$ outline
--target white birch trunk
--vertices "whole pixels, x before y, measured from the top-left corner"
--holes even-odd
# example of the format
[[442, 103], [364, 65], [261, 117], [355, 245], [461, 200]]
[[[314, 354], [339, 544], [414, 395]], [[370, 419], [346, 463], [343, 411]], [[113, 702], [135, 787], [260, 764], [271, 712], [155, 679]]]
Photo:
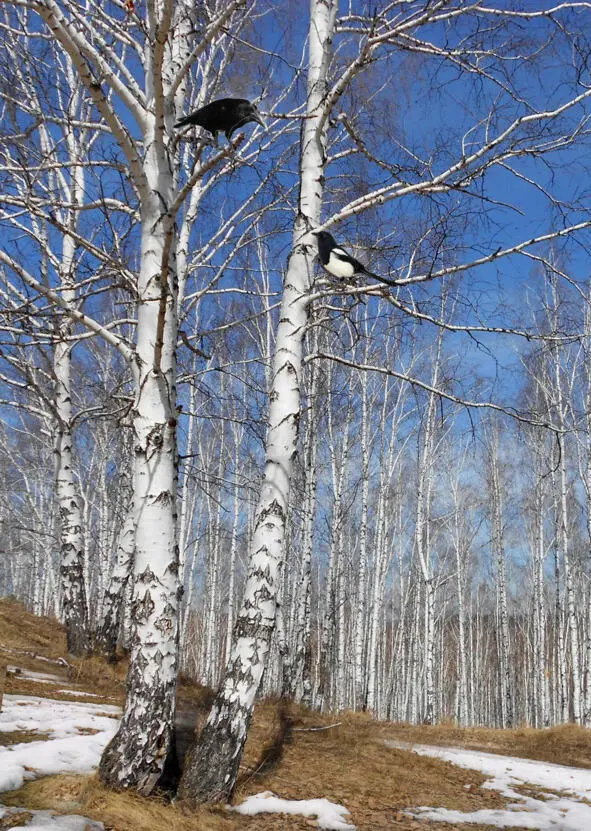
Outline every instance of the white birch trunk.
[[499, 623], [497, 639], [498, 644], [501, 717], [500, 721], [503, 728], [513, 726], [513, 707], [510, 662], [510, 645], [506, 582], [505, 557], [503, 538], [502, 502], [500, 483], [498, 451], [498, 437], [494, 426], [490, 452], [491, 503], [493, 526], [492, 544], [496, 562], [497, 598]]
[[240, 507], [239, 488], [237, 479], [239, 467], [239, 453], [243, 431], [235, 428], [234, 445], [234, 473], [233, 516], [230, 551], [227, 609], [227, 616], [225, 646], [225, 664], [229, 661], [231, 649], [232, 630], [234, 625], [235, 607], [236, 562], [238, 543], [238, 532], [240, 513]]
[[468, 726], [468, 691], [467, 668], [466, 641], [465, 581], [465, 554], [462, 543], [462, 533], [460, 527], [460, 506], [456, 498], [454, 521], [454, 546], [456, 562], [456, 579], [458, 610], [457, 677], [457, 695], [456, 716], [461, 727]]
[[[429, 518], [431, 498], [436, 399], [434, 395], [430, 393], [426, 417], [423, 429], [423, 444], [419, 462], [416, 513], [415, 546], [423, 582], [424, 596], [424, 700], [423, 722], [431, 725], [435, 720], [434, 660], [434, 596], [435, 588], [433, 579], [429, 539]], [[432, 384], [435, 388], [438, 382], [441, 342], [439, 338], [437, 356], [435, 360]]]
[[[333, 497], [331, 523], [331, 535], [325, 593], [325, 603], [320, 640], [320, 683], [317, 693], [318, 705], [322, 710], [336, 704], [336, 694], [337, 684], [342, 682], [342, 668], [339, 664], [338, 651], [341, 647], [339, 628], [343, 611], [341, 607], [341, 579], [343, 552], [343, 524], [342, 497], [349, 452], [350, 428], [353, 414], [351, 404], [348, 405], [344, 427], [338, 431], [338, 438], [333, 426], [333, 418], [334, 408], [332, 398], [330, 394], [327, 409], [328, 444], [332, 479]], [[330, 365], [327, 370], [329, 392], [331, 389], [332, 372]], [[337, 459], [337, 445], [341, 451]]]
[[559, 511], [557, 499], [556, 478], [554, 469], [552, 469], [552, 484], [556, 537], [554, 548], [555, 607], [555, 641], [554, 645], [555, 661], [555, 668], [557, 676], [555, 684], [555, 705], [556, 719], [563, 723], [568, 722], [569, 712], [567, 685], [566, 659], [563, 626], [561, 580], [562, 573], [559, 543]]
[[536, 528], [534, 539], [535, 548], [534, 555], [534, 652], [536, 687], [537, 695], [535, 713], [535, 727], [550, 727], [549, 690], [546, 650], [546, 613], [545, 608], [544, 585], [545, 544], [544, 529], [544, 498], [542, 472], [538, 461], [536, 473], [537, 477], [535, 499], [535, 512], [534, 521]]
[[[173, 178], [165, 148], [149, 130], [146, 139], [145, 173], [152, 187], [150, 197], [143, 206], [136, 354], [136, 397], [133, 410], [134, 451], [134, 512], [136, 528], [133, 583], [131, 656], [125, 707], [118, 731], [103, 753], [100, 768], [102, 781], [117, 787], [136, 787], [140, 793], [150, 793], [159, 780], [171, 743], [178, 657], [179, 558], [177, 540], [177, 476], [178, 472], [176, 386], [177, 295], [174, 228], [162, 206], [172, 204]], [[165, 313], [161, 346], [155, 342], [161, 311]], [[161, 309], [161, 298], [165, 291], [165, 307]]]
[[306, 116], [303, 124], [300, 162], [301, 184], [298, 216], [294, 227], [293, 244], [285, 279], [274, 352], [267, 431], [265, 468], [250, 550], [249, 567], [242, 605], [235, 625], [232, 651], [223, 683], [200, 737], [199, 745], [189, 753], [179, 790], [180, 798], [195, 801], [227, 799], [233, 791], [256, 695], [265, 666], [276, 618], [276, 607], [293, 461], [297, 448], [301, 404], [302, 346], [308, 315], [306, 295], [312, 281], [315, 244], [310, 232], [319, 222], [322, 199], [322, 178], [325, 159], [326, 132], [322, 122], [322, 104], [326, 96], [328, 64], [337, 5], [325, 0], [311, 0]]
[[367, 562], [367, 543], [369, 488], [369, 427], [368, 404], [368, 374], [364, 371], [360, 376], [362, 409], [361, 414], [362, 489], [361, 519], [359, 533], [359, 557], [357, 577], [357, 602], [355, 626], [355, 643], [354, 666], [355, 699], [354, 704], [355, 709], [364, 703], [365, 682], [363, 675], [363, 654], [365, 639], [366, 611], [365, 605]]
[[[60, 572], [63, 620], [65, 625], [68, 651], [75, 655], [84, 655], [89, 649], [88, 615], [84, 575], [84, 550], [83, 523], [80, 505], [80, 496], [74, 476], [73, 464], [71, 420], [72, 416], [71, 391], [71, 366], [70, 345], [61, 340], [55, 348], [54, 368], [56, 383], [55, 403], [58, 422], [55, 450], [56, 472], [56, 494], [59, 508], [61, 537], [61, 563]], [[68, 322], [60, 328], [64, 341], [71, 328]]]

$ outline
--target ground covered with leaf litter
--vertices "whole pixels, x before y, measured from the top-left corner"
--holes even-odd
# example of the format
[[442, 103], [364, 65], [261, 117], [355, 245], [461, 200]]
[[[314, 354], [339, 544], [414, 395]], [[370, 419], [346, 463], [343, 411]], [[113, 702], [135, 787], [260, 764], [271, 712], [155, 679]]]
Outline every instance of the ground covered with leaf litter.
[[[444, 831], [502, 828], [577, 831], [591, 827], [591, 750], [588, 731], [572, 726], [543, 731], [462, 729], [447, 725], [429, 728], [379, 723], [360, 713], [327, 718], [281, 701], [261, 703], [255, 713], [233, 806], [208, 807], [190, 814], [163, 797], [147, 800], [130, 793], [116, 793], [103, 788], [94, 772], [103, 748], [114, 732], [124, 693], [125, 664], [113, 668], [97, 660], [67, 661], [63, 633], [57, 622], [33, 617], [12, 601], [0, 601], [0, 657], [9, 665], [0, 723], [0, 829], [20, 827], [58, 831], [219, 831], [274, 831], [317, 828], [350, 829], [424, 829]], [[182, 682], [178, 705], [186, 716], [202, 723], [212, 695], [198, 685]]]

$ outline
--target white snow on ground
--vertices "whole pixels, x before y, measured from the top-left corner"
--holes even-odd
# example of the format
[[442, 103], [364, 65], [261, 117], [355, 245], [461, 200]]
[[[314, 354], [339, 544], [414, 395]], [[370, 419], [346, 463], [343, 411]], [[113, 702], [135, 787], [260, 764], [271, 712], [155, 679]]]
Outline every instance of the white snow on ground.
[[244, 815], [252, 815], [260, 813], [278, 813], [300, 815], [307, 817], [317, 817], [317, 827], [324, 829], [334, 829], [334, 831], [355, 831], [355, 826], [347, 823], [345, 819], [349, 812], [345, 807], [331, 802], [325, 798], [305, 800], [287, 800], [279, 798], [269, 791], [248, 797], [244, 802], [232, 809]]
[[23, 809], [18, 809], [6, 808], [0, 805], [0, 818], [11, 816], [17, 816], [24, 813], [32, 815], [32, 819], [26, 823], [25, 827], [30, 831], [104, 831], [104, 825], [100, 823], [79, 815], [57, 815], [50, 811], [34, 811]]
[[[0, 713], [0, 732], [20, 731], [46, 733], [49, 737], [41, 740], [0, 747], [0, 792], [20, 788], [25, 780], [58, 773], [91, 773], [97, 766], [104, 748], [115, 732], [120, 708], [99, 703], [93, 704], [60, 701], [29, 696], [4, 695], [2, 709]], [[48, 811], [32, 812], [35, 816], [25, 827], [32, 831], [52, 829], [56, 831], [98, 831], [103, 828], [102, 823], [94, 823], [86, 818], [74, 816], [58, 816]], [[0, 817], [12, 811], [0, 805]]]
[[78, 690], [58, 689], [53, 694], [59, 693], [60, 694], [69, 695], [78, 697], [99, 698], [103, 700], [106, 698], [109, 700], [116, 700], [114, 697], [105, 696], [101, 693], [95, 694]]
[[[411, 750], [416, 753], [443, 759], [461, 767], [479, 771], [490, 778], [481, 786], [497, 791], [518, 804], [502, 809], [487, 809], [466, 813], [441, 808], [421, 807], [412, 811], [412, 815], [427, 819], [457, 823], [466, 822], [488, 824], [504, 828], [516, 826], [544, 831], [584, 831], [591, 828], [591, 804], [585, 804], [582, 800], [591, 800], [591, 770], [582, 769], [458, 748], [413, 745], [387, 740], [386, 746]], [[518, 785], [533, 786], [552, 791], [542, 790], [540, 799], [526, 796], [513, 789]], [[552, 792], [561, 791], [561, 795]]]
[[38, 683], [61, 683], [64, 679], [54, 674], [42, 673], [9, 665], [6, 668], [8, 674], [13, 673], [18, 675], [19, 679], [32, 681]]

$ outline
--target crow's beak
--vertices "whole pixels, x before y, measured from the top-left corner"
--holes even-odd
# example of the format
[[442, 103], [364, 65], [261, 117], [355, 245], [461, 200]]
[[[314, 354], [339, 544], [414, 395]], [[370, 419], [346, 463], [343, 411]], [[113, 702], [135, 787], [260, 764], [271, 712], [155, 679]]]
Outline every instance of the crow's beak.
[[266, 127], [265, 123], [260, 114], [256, 110], [253, 114], [253, 117], [256, 121], [258, 123], [264, 128]]

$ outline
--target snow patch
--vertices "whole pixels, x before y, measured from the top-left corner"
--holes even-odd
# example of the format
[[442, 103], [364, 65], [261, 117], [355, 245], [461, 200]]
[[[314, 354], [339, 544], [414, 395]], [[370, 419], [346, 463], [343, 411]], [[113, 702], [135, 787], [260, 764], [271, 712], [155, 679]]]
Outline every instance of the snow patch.
[[[104, 748], [115, 732], [120, 709], [111, 705], [59, 701], [29, 696], [5, 695], [0, 716], [0, 732], [22, 731], [47, 733], [50, 739], [17, 744], [6, 747], [0, 746], [0, 792], [21, 787], [25, 780], [58, 773], [91, 773], [97, 766]], [[88, 734], [79, 731], [94, 731]]]
[[27, 809], [15, 808], [6, 808], [0, 805], [0, 818], [10, 816], [17, 818], [19, 814], [32, 814], [32, 819], [26, 822], [24, 826], [31, 831], [47, 831], [47, 829], [53, 829], [53, 831], [104, 831], [104, 824], [79, 815], [58, 815], [50, 811], [36, 811]]
[[19, 679], [31, 681], [38, 683], [50, 683], [57, 684], [62, 683], [64, 679], [54, 674], [44, 673], [34, 671], [22, 668], [16, 666], [8, 665], [6, 669], [8, 674], [15, 674]]
[[[495, 790], [517, 803], [504, 809], [485, 809], [467, 813], [440, 808], [420, 807], [408, 813], [425, 819], [455, 823], [465, 822], [494, 825], [502, 828], [519, 827], [548, 831], [580, 831], [591, 828], [591, 804], [585, 804], [583, 800], [591, 801], [591, 770], [570, 767], [543, 762], [457, 748], [414, 745], [386, 740], [385, 744], [389, 747], [407, 749], [421, 755], [426, 755], [439, 758], [464, 768], [480, 771], [489, 778], [482, 787]], [[540, 799], [520, 793], [514, 788], [521, 785], [541, 787]]]
[[252, 815], [260, 813], [278, 813], [316, 817], [318, 827], [324, 829], [332, 829], [336, 831], [355, 831], [355, 826], [346, 822], [345, 817], [349, 815], [349, 811], [344, 806], [333, 803], [325, 798], [321, 798], [305, 800], [288, 800], [279, 798], [269, 791], [248, 797], [243, 803], [231, 809], [245, 815]]

